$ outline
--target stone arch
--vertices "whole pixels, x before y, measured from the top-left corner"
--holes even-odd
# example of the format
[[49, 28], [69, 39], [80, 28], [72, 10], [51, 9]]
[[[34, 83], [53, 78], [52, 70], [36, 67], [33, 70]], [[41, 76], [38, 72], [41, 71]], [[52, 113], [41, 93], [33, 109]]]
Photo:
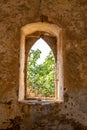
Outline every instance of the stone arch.
[[20, 61], [19, 76], [19, 101], [23, 101], [25, 98], [25, 84], [24, 80], [25, 76], [24, 78], [25, 73], [24, 75], [25, 61], [25, 40], [26, 36], [38, 31], [41, 31], [46, 32], [55, 37], [56, 37], [57, 41], [57, 58], [56, 73], [56, 100], [61, 101], [63, 101], [63, 86], [64, 88], [63, 81], [64, 83], [63, 78], [63, 56], [62, 49], [63, 51], [62, 42], [62, 29], [59, 27], [57, 25], [43, 22], [36, 22], [38, 23], [34, 23], [28, 24], [26, 25], [21, 28], [21, 34], [20, 49]]

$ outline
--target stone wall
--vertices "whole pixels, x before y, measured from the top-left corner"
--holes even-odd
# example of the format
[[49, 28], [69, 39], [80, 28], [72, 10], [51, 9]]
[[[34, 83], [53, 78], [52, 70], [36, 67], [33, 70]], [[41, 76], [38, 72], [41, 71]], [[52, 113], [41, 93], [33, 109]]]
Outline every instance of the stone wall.
[[[3, 130], [5, 129], [10, 130], [67, 130], [87, 130], [87, 37], [87, 0], [72, 0], [74, 1], [66, 0], [17, 0], [13, 1], [11, 0], [5, 1], [7, 0], [1, 0], [0, 3], [0, 129]], [[20, 39], [20, 31], [21, 27], [32, 22], [36, 22], [41, 21], [41, 15], [45, 16], [44, 21], [48, 22], [53, 23], [61, 27], [64, 31], [63, 35], [64, 57], [64, 102], [60, 103], [48, 104], [43, 104], [29, 105], [18, 102], [19, 75], [19, 61]]]

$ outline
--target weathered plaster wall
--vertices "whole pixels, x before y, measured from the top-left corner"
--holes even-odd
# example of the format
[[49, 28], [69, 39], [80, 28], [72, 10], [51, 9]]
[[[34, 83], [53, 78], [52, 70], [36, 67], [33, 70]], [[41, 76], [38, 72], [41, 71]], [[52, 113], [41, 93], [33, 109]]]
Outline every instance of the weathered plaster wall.
[[[5, 1], [7, 0], [1, 0], [0, 3], [0, 130], [6, 129], [25, 130], [49, 130], [47, 129], [54, 130], [87, 130], [87, 37], [86, 39], [87, 33], [87, 0], [72, 0], [74, 1], [67, 0], [31, 0], [17, 0], [13, 1], [11, 0]], [[59, 103], [47, 105], [43, 105], [39, 104], [30, 106], [31, 105], [26, 105], [18, 102], [18, 91], [19, 83], [18, 85], [19, 79], [18, 81], [19, 75], [19, 60], [20, 38], [20, 31], [21, 27], [27, 24], [32, 22], [36, 22], [40, 21], [40, 15], [42, 14], [48, 17], [48, 22], [54, 23], [61, 27], [64, 31], [63, 35], [64, 47], [64, 80], [65, 78], [64, 87], [64, 103]]]

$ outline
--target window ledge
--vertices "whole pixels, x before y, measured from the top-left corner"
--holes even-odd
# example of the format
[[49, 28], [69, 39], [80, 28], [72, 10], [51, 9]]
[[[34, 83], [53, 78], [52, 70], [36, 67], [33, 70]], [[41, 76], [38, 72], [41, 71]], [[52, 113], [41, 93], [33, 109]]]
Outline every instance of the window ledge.
[[63, 101], [64, 100], [59, 101], [61, 100], [48, 100], [42, 99], [44, 100], [37, 100], [39, 99], [31, 100], [28, 99], [19, 101], [21, 103], [34, 105], [37, 104], [43, 104], [41, 105], [49, 104], [58, 103], [62, 103]]

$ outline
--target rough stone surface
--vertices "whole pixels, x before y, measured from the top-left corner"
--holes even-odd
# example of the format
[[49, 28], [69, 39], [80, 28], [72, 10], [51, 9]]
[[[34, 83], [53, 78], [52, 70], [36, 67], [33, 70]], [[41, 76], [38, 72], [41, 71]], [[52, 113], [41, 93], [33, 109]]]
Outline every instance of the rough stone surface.
[[[0, 0], [0, 130], [87, 130], [87, 0], [72, 0], [74, 1], [66, 0], [13, 0]], [[48, 104], [40, 105], [42, 104], [31, 105], [27, 105], [23, 103], [19, 103], [18, 100], [19, 76], [19, 61], [20, 39], [20, 33], [21, 27], [32, 22], [36, 22], [41, 21], [41, 15], [45, 16], [43, 20], [47, 22], [53, 23], [59, 26], [64, 30], [63, 36], [64, 58], [64, 102], [60, 103]]]

